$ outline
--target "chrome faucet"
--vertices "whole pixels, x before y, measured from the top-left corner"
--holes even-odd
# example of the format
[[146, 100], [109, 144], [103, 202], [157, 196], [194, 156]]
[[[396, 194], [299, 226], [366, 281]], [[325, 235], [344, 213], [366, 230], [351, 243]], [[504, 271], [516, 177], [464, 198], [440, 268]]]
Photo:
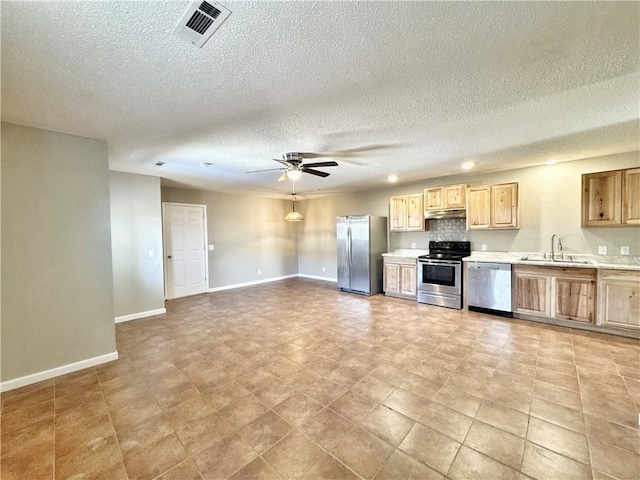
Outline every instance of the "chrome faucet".
[[560, 259], [563, 259], [563, 247], [562, 245], [560, 236], [554, 233], [551, 238], [551, 260], [554, 261], [556, 260], [555, 255], [554, 244], [555, 246], [554, 239], [555, 238], [557, 238], [557, 244], [558, 250], [560, 253]]

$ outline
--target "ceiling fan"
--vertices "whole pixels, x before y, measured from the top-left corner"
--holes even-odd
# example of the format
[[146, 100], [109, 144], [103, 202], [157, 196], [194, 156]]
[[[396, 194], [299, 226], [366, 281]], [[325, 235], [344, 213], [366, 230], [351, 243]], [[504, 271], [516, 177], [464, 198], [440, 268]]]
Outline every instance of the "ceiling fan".
[[301, 177], [302, 173], [306, 173], [321, 177], [326, 177], [331, 174], [314, 169], [317, 167], [329, 167], [338, 166], [338, 162], [331, 161], [308, 163], [304, 163], [304, 158], [317, 158], [323, 156], [328, 156], [327, 154], [296, 152], [290, 152], [283, 154], [283, 159], [272, 159], [283, 165], [283, 167], [251, 171], [246, 173], [254, 173], [268, 171], [279, 171], [284, 170], [283, 174], [279, 177], [278, 181], [281, 182], [287, 179], [295, 181]]

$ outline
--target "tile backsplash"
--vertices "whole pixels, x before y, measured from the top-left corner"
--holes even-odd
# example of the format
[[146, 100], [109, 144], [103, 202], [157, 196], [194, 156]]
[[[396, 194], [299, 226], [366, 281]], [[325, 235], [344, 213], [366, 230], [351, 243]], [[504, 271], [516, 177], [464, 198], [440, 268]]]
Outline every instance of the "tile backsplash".
[[466, 219], [462, 218], [452, 218], [450, 219], [440, 219], [430, 220], [429, 227], [429, 234], [430, 240], [439, 241], [453, 240], [460, 241], [469, 241], [468, 232], [466, 229]]

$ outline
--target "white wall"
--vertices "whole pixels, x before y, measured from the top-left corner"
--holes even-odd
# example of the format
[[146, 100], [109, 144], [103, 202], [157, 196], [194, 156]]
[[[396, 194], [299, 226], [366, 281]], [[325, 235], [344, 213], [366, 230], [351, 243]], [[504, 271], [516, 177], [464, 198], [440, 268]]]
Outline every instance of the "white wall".
[[[629, 245], [631, 255], [640, 255], [640, 227], [596, 228], [582, 228], [580, 212], [581, 196], [581, 174], [586, 173], [640, 166], [640, 152], [621, 154], [562, 163], [552, 166], [541, 166], [483, 174], [469, 173], [375, 190], [324, 197], [299, 202], [299, 210], [305, 217], [305, 221], [298, 235], [299, 269], [300, 274], [336, 277], [336, 265], [335, 217], [342, 215], [367, 214], [388, 216], [389, 200], [391, 196], [423, 192], [424, 188], [442, 185], [465, 183], [474, 186], [512, 182], [519, 182], [521, 223], [520, 230], [492, 231], [467, 231], [467, 237], [472, 243], [472, 249], [479, 250], [482, 244], [486, 244], [489, 251], [549, 251], [551, 234], [557, 233], [561, 236], [566, 252], [597, 254], [599, 245], [607, 246], [610, 254], [618, 254], [622, 245]], [[426, 248], [432, 235], [428, 232], [389, 233], [389, 249], [410, 248], [412, 243], [416, 243], [416, 248]]]
[[1, 376], [4, 388], [9, 381], [109, 355], [115, 355], [115, 338], [110, 226], [107, 143], [102, 141], [6, 123], [2, 123], [2, 232], [2, 264], [1, 279], [2, 301]]
[[[113, 257], [114, 312], [117, 321], [146, 316], [164, 310], [163, 248], [162, 239], [162, 219], [160, 178], [119, 172], [111, 172], [109, 177], [111, 214], [111, 233]], [[148, 256], [150, 251], [154, 253], [153, 257]]]
[[216, 288], [298, 274], [297, 232], [300, 224], [283, 221], [291, 206], [291, 201], [260, 197], [252, 195], [234, 194], [175, 188], [162, 188], [162, 202], [202, 204], [207, 206], [208, 243], [214, 245], [214, 251], [208, 251], [209, 273], [209, 288]]

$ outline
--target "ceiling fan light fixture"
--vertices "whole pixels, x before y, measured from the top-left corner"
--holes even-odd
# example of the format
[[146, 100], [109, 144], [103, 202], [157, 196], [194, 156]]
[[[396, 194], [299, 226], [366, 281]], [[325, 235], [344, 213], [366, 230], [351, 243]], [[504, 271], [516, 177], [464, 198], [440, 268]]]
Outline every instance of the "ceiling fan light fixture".
[[292, 167], [286, 171], [287, 178], [288, 178], [293, 181], [297, 181], [301, 178], [302, 172], [299, 168], [295, 167]]

